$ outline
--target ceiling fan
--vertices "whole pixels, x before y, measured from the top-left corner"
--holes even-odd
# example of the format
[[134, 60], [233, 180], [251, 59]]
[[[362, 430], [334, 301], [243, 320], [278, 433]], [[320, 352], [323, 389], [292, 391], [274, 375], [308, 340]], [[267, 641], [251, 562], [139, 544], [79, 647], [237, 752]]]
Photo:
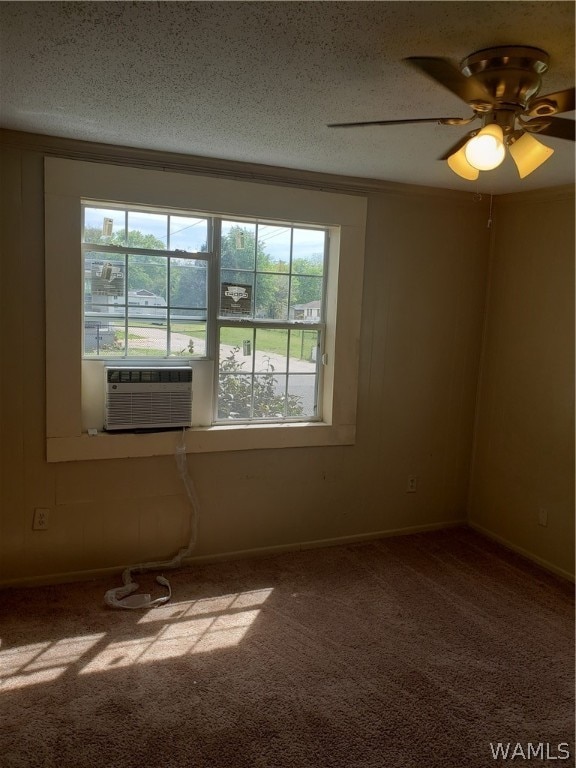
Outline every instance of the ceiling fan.
[[551, 156], [554, 150], [536, 139], [536, 134], [574, 141], [575, 135], [575, 121], [555, 116], [575, 109], [575, 88], [539, 96], [543, 75], [548, 69], [549, 55], [544, 51], [535, 47], [512, 45], [483, 49], [466, 57], [458, 68], [448, 59], [433, 57], [409, 57], [403, 60], [416, 68], [459, 97], [473, 110], [470, 117], [419, 118], [330, 124], [330, 128], [341, 128], [433, 122], [443, 125], [456, 126], [467, 125], [476, 120], [482, 120], [484, 126], [469, 132], [448, 150], [440, 159], [447, 160], [449, 167], [462, 178], [476, 180], [480, 171], [493, 169], [503, 162], [507, 148], [515, 163], [521, 179], [530, 174]]

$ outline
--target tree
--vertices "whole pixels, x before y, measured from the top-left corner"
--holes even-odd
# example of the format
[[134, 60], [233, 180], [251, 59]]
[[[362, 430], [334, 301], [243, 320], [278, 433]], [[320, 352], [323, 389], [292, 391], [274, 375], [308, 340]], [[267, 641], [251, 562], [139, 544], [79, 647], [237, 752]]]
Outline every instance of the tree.
[[[233, 226], [221, 240], [221, 260], [224, 281], [252, 285], [255, 296], [254, 313], [259, 317], [284, 320], [288, 318], [289, 266], [287, 262], [273, 261], [261, 240], [256, 243], [255, 233], [252, 229], [239, 224]], [[314, 254], [309, 257], [298, 257], [293, 260], [290, 288], [290, 305], [307, 303], [321, 298], [322, 289], [323, 259], [322, 254]], [[252, 275], [257, 270], [256, 286]]]
[[188, 307], [195, 308], [206, 308], [207, 294], [207, 266], [203, 263], [198, 263], [193, 260], [173, 259], [173, 266], [171, 270], [171, 302], [173, 306], [184, 308]]
[[308, 258], [299, 257], [294, 259], [292, 266], [294, 274], [292, 278], [291, 289], [291, 305], [306, 304], [310, 302], [320, 300], [322, 295], [323, 256], [320, 254], [314, 254]]
[[[252, 230], [239, 224], [231, 227], [228, 233], [221, 238], [221, 265], [223, 269], [240, 270], [246, 270], [253, 271], [255, 267], [256, 248], [255, 235]], [[264, 252], [261, 242], [258, 245], [258, 257], [262, 256]]]
[[162, 250], [166, 250], [166, 244], [160, 239], [149, 233], [143, 233], [138, 230], [130, 230], [128, 233], [127, 242], [125, 242], [124, 231], [116, 232], [110, 236], [105, 236], [99, 228], [91, 227], [85, 228], [84, 242], [91, 244], [103, 244], [111, 246], [117, 245], [124, 247], [131, 247], [145, 249]]
[[[167, 262], [164, 257], [151, 254], [136, 254], [128, 256], [128, 291], [135, 291], [145, 289], [166, 299]], [[86, 243], [126, 246], [142, 249], [164, 250], [167, 245], [151, 234], [145, 234], [137, 230], [128, 231], [127, 243], [124, 241], [124, 232], [117, 232], [108, 237], [103, 235], [101, 230], [97, 228], [86, 228], [84, 238]]]
[[[308, 303], [320, 299], [322, 290], [323, 256], [317, 253], [309, 257], [295, 257], [292, 264], [292, 277], [288, 276], [289, 266], [287, 262], [273, 261], [262, 240], [256, 241], [255, 230], [252, 226], [239, 223], [233, 225], [221, 239], [221, 264], [223, 281], [251, 285], [254, 295], [254, 312], [256, 317], [283, 320], [288, 318], [288, 303], [289, 289], [291, 306]], [[189, 260], [173, 258], [171, 262], [170, 287], [170, 304], [181, 308], [206, 306], [207, 284], [207, 273], [205, 267]], [[128, 291], [135, 291], [145, 289], [168, 300], [167, 261], [165, 257], [149, 254], [134, 254], [128, 256]], [[117, 232], [110, 236], [104, 236], [99, 228], [85, 228], [85, 243], [125, 246], [141, 249], [165, 250], [165, 243], [150, 233], [145, 234], [137, 230], [129, 230], [125, 243], [124, 232]]]

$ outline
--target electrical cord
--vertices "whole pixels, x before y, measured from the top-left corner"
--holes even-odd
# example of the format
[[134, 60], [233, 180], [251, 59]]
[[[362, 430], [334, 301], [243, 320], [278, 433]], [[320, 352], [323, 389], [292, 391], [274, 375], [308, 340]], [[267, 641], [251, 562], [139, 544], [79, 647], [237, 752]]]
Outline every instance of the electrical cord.
[[183, 482], [190, 505], [190, 536], [188, 544], [185, 548], [180, 549], [172, 559], [167, 561], [144, 563], [126, 568], [122, 574], [123, 586], [108, 590], [105, 594], [104, 600], [107, 605], [114, 608], [129, 609], [138, 609], [156, 607], [167, 603], [171, 598], [171, 589], [169, 581], [162, 574], [156, 577], [156, 582], [168, 590], [168, 594], [152, 600], [151, 594], [134, 594], [139, 588], [139, 584], [134, 581], [132, 577], [133, 573], [143, 573], [156, 570], [173, 569], [181, 567], [183, 559], [191, 555], [196, 545], [199, 513], [200, 508], [197, 493], [188, 469], [185, 441], [185, 429], [183, 429], [180, 443], [175, 449], [175, 458], [179, 474]]

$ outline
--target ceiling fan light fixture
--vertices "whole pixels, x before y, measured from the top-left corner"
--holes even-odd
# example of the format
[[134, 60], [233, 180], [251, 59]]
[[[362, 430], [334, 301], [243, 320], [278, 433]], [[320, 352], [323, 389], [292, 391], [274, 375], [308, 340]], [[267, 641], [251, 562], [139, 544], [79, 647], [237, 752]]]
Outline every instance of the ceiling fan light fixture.
[[480, 171], [492, 170], [497, 167], [503, 162], [506, 152], [502, 128], [497, 123], [490, 123], [480, 130], [477, 135], [468, 141], [464, 149], [467, 162], [474, 168]]
[[535, 170], [549, 158], [553, 154], [554, 150], [544, 144], [529, 133], [523, 133], [521, 137], [509, 145], [509, 151], [516, 165], [520, 178], [523, 179]]
[[479, 176], [479, 171], [475, 168], [467, 161], [465, 151], [466, 145], [447, 158], [447, 162], [452, 171], [461, 177], [468, 180], [476, 180]]
[[346, 128], [364, 126], [393, 126], [431, 122], [444, 126], [464, 126], [477, 119], [483, 121], [484, 127], [463, 136], [438, 159], [446, 160], [451, 170], [463, 179], [476, 181], [482, 171], [490, 171], [502, 165], [509, 147], [521, 179], [535, 171], [554, 151], [533, 138], [533, 134], [570, 141], [575, 141], [574, 121], [556, 115], [574, 111], [576, 103], [576, 91], [573, 87], [540, 96], [542, 76], [548, 69], [549, 57], [543, 49], [524, 45], [502, 45], [477, 51], [464, 59], [458, 68], [448, 58], [426, 56], [410, 56], [403, 60], [456, 96], [472, 110], [472, 117], [409, 117], [404, 119], [364, 121], [330, 124], [331, 128]]

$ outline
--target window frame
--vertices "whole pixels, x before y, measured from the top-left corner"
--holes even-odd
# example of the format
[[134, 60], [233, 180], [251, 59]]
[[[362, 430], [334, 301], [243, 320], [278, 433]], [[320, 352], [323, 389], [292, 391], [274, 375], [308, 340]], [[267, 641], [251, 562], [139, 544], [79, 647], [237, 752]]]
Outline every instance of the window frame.
[[[106, 200], [96, 200], [82, 199], [81, 204], [81, 246], [82, 264], [85, 265], [86, 253], [96, 252], [101, 253], [122, 254], [125, 258], [125, 265], [131, 255], [158, 256], [167, 259], [166, 312], [167, 330], [171, 323], [170, 311], [174, 308], [170, 299], [170, 272], [172, 259], [186, 259], [206, 262], [207, 270], [206, 306], [204, 310], [206, 315], [206, 332], [205, 355], [192, 355], [179, 358], [170, 355], [169, 333], [167, 337], [167, 354], [163, 356], [143, 355], [100, 355], [96, 357], [87, 355], [84, 342], [85, 328], [83, 326], [82, 359], [107, 361], [118, 364], [149, 365], [174, 365], [193, 360], [209, 359], [212, 353], [208, 331], [208, 320], [210, 313], [214, 311], [210, 304], [212, 295], [210, 281], [215, 268], [214, 236], [213, 231], [213, 217], [204, 213], [197, 218], [206, 219], [207, 229], [207, 251], [185, 251], [166, 248], [162, 250], [135, 246], [98, 243], [93, 243], [85, 240], [85, 219], [84, 212], [86, 208], [108, 210], [115, 209], [125, 214], [125, 232], [128, 233], [129, 212], [152, 213], [161, 213], [168, 216], [194, 215], [196, 212], [126, 204], [116, 204]], [[128, 271], [126, 267], [125, 277], [124, 324], [127, 333], [130, 316], [130, 309], [128, 285]], [[85, 319], [85, 299], [86, 283], [83, 279], [82, 298], [83, 313]], [[168, 240], [170, 237], [170, 228], [168, 223]], [[199, 308], [187, 307], [186, 310]]]
[[[214, 325], [214, 364], [215, 368], [213, 398], [212, 425], [219, 426], [234, 424], [278, 424], [322, 422], [322, 386], [324, 372], [322, 362], [326, 329], [325, 310], [329, 268], [329, 250], [330, 232], [327, 226], [311, 226], [301, 222], [291, 222], [265, 219], [258, 217], [226, 217], [218, 215], [213, 223], [214, 252], [220, 255], [215, 258], [216, 273], [215, 288], [217, 292], [213, 298], [216, 313]], [[318, 323], [302, 323], [292, 320], [274, 320], [256, 317], [256, 305], [252, 318], [238, 318], [221, 314], [220, 309], [220, 287], [222, 283], [222, 271], [227, 269], [222, 263], [220, 243], [222, 235], [221, 230], [222, 222], [231, 220], [256, 225], [256, 249], [258, 242], [258, 226], [283, 226], [291, 228], [290, 261], [290, 269], [287, 274], [291, 282], [293, 276], [299, 277], [300, 273], [293, 273], [291, 267], [293, 252], [293, 229], [305, 229], [324, 232], [324, 245], [322, 279], [322, 315]], [[315, 383], [315, 415], [304, 418], [294, 418], [270, 419], [256, 418], [228, 420], [219, 417], [220, 356], [221, 332], [222, 327], [251, 328], [253, 343], [258, 329], [316, 330], [319, 334], [319, 353], [316, 360]], [[255, 253], [254, 270], [245, 270], [254, 276], [254, 286], [258, 274], [278, 274], [278, 273], [258, 271], [257, 253]], [[252, 381], [257, 374], [252, 369], [251, 375]], [[288, 296], [288, 316], [290, 302]], [[286, 375], [288, 387], [288, 369]]]
[[[119, 254], [125, 257], [144, 255], [159, 256], [167, 259], [167, 281], [170, 281], [170, 259], [175, 258], [182, 259], [186, 258], [196, 261], [206, 261], [208, 274], [211, 269], [210, 261], [213, 254], [199, 253], [190, 253], [185, 256], [181, 253], [171, 251], [147, 250], [140, 248], [130, 248], [123, 246], [116, 246], [112, 247], [99, 244], [87, 243], [81, 243], [83, 265], [85, 265], [86, 254], [93, 253], [104, 253]], [[191, 355], [178, 358], [170, 355], [170, 345], [167, 340], [167, 354], [163, 356], [113, 355], [101, 355], [95, 356], [87, 355], [84, 342], [81, 351], [83, 360], [98, 360], [112, 362], [119, 364], [149, 365], [153, 363], [161, 365], [180, 364], [184, 361], [209, 358], [208, 343], [208, 332], [206, 332], [206, 354], [197, 356]], [[126, 278], [125, 295], [125, 302], [121, 305], [124, 311], [123, 315], [117, 317], [124, 321], [125, 330], [127, 331], [131, 316], [130, 311], [139, 305], [129, 303], [128, 296], [127, 280]], [[187, 311], [201, 308], [195, 307], [182, 307], [174, 306], [168, 298], [166, 307], [160, 307], [166, 311], [166, 318], [167, 326], [171, 320], [170, 313], [171, 309], [183, 309]], [[209, 303], [210, 299], [207, 290], [207, 307], [205, 308], [207, 325], [210, 310]], [[85, 294], [85, 284], [82, 290], [82, 300], [84, 306]], [[150, 306], [146, 300], [143, 306]], [[128, 275], [128, 269], [124, 274]], [[171, 292], [167, 290], [169, 297]]]
[[[295, 223], [263, 221], [257, 218], [239, 218], [231, 220], [239, 225], [253, 225], [255, 229], [254, 269], [232, 268], [223, 264], [222, 241], [222, 223], [231, 221], [215, 212], [201, 215], [194, 211], [173, 211], [169, 209], [116, 204], [106, 200], [81, 200], [81, 254], [84, 276], [82, 283], [83, 328], [82, 360], [137, 367], [153, 365], [161, 366], [180, 365], [200, 360], [212, 360], [214, 366], [212, 408], [212, 425], [231, 424], [305, 422], [322, 420], [322, 390], [324, 342], [326, 326], [325, 297], [328, 278], [329, 228]], [[257, 330], [287, 330], [287, 350], [286, 371], [270, 375], [285, 376], [285, 413], [282, 417], [270, 418], [251, 416], [231, 419], [220, 416], [220, 390], [222, 381], [221, 332], [225, 327], [250, 329], [252, 336], [252, 348], [256, 353]], [[86, 323], [98, 316], [97, 312], [88, 316], [86, 308], [86, 264], [90, 254], [122, 256], [124, 266], [124, 284], [123, 301], [114, 305], [122, 309], [116, 319], [124, 328], [125, 347], [123, 354], [86, 353]], [[136, 305], [130, 303], [129, 274], [130, 257], [139, 255], [161, 257], [166, 263], [165, 305], [166, 350], [164, 355], [146, 355], [130, 354], [128, 339]], [[125, 242], [129, 233], [130, 213], [150, 214], [167, 217], [167, 249], [99, 242], [86, 238], [86, 210], [109, 212], [114, 210], [123, 215]], [[289, 377], [303, 374], [290, 371], [289, 345], [291, 331], [315, 331], [318, 337], [314, 371], [314, 413], [292, 418], [286, 412], [289, 395]], [[177, 306], [172, 303], [171, 272], [173, 258], [206, 262], [206, 290], [204, 307]], [[196, 309], [204, 311], [205, 333], [204, 354], [174, 356], [171, 349], [172, 309], [192, 310]], [[222, 275], [227, 271], [245, 272], [248, 279], [253, 277], [254, 295], [251, 315], [240, 318], [222, 313], [221, 298]], [[289, 270], [281, 273], [258, 268], [259, 227], [280, 227], [290, 232]], [[288, 277], [287, 315], [285, 319], [258, 317], [256, 310], [258, 275], [279, 275]], [[316, 278], [320, 285], [320, 313], [317, 320], [290, 320], [290, 298], [293, 286], [293, 278]], [[183, 251], [170, 248], [170, 219], [174, 214], [206, 221], [206, 251]], [[323, 238], [321, 275], [293, 271], [295, 230], [322, 233]], [[254, 383], [257, 376], [265, 375], [254, 370], [255, 359], [251, 355], [252, 369], [236, 374], [251, 381], [251, 412], [254, 407]], [[110, 313], [102, 314], [104, 320], [110, 320]], [[305, 317], [312, 316], [309, 308]]]
[[[170, 433], [128, 434], [88, 433], [91, 416], [104, 392], [100, 380], [89, 380], [80, 354], [82, 334], [81, 275], [82, 261], [78, 256], [81, 233], [80, 200], [112, 200], [119, 205], [135, 205], [207, 213], [218, 210], [223, 217], [327, 226], [330, 232], [330, 277], [326, 300], [327, 320], [323, 418], [321, 422], [227, 424], [211, 426], [209, 420], [185, 432], [185, 445], [188, 452], [205, 452], [351, 444], [355, 441], [363, 261], [367, 201], [364, 196], [323, 191], [261, 181], [233, 179], [160, 168], [153, 169], [50, 157], [45, 157], [46, 350], [46, 455], [49, 462], [99, 459], [172, 454], [181, 436]], [[194, 398], [200, 399], [214, 381], [199, 370], [210, 362], [194, 362]]]

